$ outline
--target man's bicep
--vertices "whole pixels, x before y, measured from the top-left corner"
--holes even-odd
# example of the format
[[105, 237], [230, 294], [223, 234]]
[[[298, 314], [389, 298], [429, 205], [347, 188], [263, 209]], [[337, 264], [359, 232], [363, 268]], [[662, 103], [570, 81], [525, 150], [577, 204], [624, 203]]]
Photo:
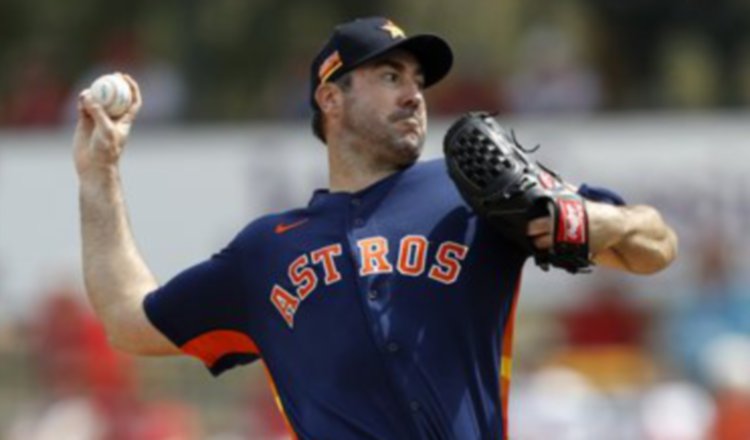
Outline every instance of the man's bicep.
[[592, 259], [597, 266], [606, 267], [612, 269], [620, 270], [625, 271], [629, 271], [629, 270], [625, 262], [620, 255], [618, 255], [616, 251], [612, 249], [606, 249], [592, 256]]

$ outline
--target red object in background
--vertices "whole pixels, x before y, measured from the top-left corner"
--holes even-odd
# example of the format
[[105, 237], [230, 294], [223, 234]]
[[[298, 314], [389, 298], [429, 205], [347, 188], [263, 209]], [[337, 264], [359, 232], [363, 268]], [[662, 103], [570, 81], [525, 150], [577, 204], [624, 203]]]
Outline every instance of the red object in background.
[[32, 354], [49, 402], [61, 402], [67, 400], [86, 399], [94, 410], [101, 422], [104, 433], [101, 440], [162, 440], [173, 439], [190, 440], [199, 438], [200, 426], [199, 420], [192, 408], [180, 402], [148, 402], [140, 399], [137, 392], [138, 384], [132, 358], [114, 351], [110, 346], [103, 326], [92, 312], [77, 299], [75, 293], [62, 289], [48, 295], [31, 327], [33, 345]]
[[479, 109], [502, 112], [506, 110], [500, 91], [500, 86], [493, 80], [461, 76], [457, 74], [452, 77], [448, 77], [442, 85], [429, 93], [429, 105], [430, 111], [436, 114], [448, 115], [459, 114], [467, 111]]
[[565, 329], [569, 345], [574, 346], [592, 346], [615, 345], [642, 346], [650, 323], [650, 318], [644, 310], [638, 308], [623, 297], [625, 293], [615, 284], [602, 286], [595, 290], [582, 305], [562, 314], [561, 321]]
[[156, 402], [150, 403], [140, 402], [134, 404], [129, 407], [124, 406], [118, 411], [108, 414], [107, 432], [103, 440], [196, 440], [200, 438], [199, 421], [198, 414], [191, 408], [179, 402]]
[[17, 66], [15, 71], [11, 73], [11, 83], [13, 87], [9, 93], [4, 99], [3, 109], [0, 115], [0, 124], [23, 127], [34, 126], [48, 126], [60, 123], [62, 119], [62, 109], [68, 94], [68, 88], [46, 59], [40, 56], [32, 57]]
[[134, 391], [135, 383], [131, 359], [114, 351], [109, 345], [103, 326], [89, 310], [78, 301], [71, 291], [61, 290], [50, 295], [43, 305], [32, 328], [34, 344], [34, 352], [43, 384], [54, 394], [91, 394], [100, 398], [115, 394], [130, 394]]
[[711, 438], [717, 440], [745, 440], [750, 439], [750, 395], [741, 393], [736, 393], [729, 392], [721, 394], [716, 397], [717, 409], [716, 418]]

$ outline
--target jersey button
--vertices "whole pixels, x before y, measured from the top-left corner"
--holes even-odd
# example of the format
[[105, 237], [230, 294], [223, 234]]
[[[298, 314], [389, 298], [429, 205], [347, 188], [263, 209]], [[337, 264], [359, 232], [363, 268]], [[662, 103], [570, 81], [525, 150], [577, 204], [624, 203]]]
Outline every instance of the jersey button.
[[361, 218], [355, 218], [354, 221], [354, 226], [357, 227], [362, 227], [364, 224], [364, 220]]
[[357, 207], [361, 205], [361, 200], [358, 198], [354, 198], [351, 200], [351, 204], [356, 207]]
[[395, 353], [399, 351], [399, 346], [398, 344], [394, 342], [391, 342], [387, 344], [387, 350], [391, 353]]
[[368, 292], [367, 296], [369, 300], [376, 300], [378, 296], [378, 291], [373, 289], [373, 290], [368, 291]]
[[421, 408], [421, 406], [419, 402], [415, 401], [411, 401], [410, 404], [410, 409], [414, 412], [418, 412]]

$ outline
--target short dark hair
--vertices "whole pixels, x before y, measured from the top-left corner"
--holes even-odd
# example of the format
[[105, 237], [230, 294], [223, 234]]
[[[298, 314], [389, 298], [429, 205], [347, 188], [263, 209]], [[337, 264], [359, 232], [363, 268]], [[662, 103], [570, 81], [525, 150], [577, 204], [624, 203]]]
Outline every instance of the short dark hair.
[[[323, 115], [321, 110], [316, 106], [313, 111], [312, 120], [312, 130], [316, 137], [324, 143], [326, 142], [325, 135], [323, 131]], [[351, 72], [346, 72], [340, 77], [331, 82], [334, 83], [346, 93], [352, 87], [352, 79]]]

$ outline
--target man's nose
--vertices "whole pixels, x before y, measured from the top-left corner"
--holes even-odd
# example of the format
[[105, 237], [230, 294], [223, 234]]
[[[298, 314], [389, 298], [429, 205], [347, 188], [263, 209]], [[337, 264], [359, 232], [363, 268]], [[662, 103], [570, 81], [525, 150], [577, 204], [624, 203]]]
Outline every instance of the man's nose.
[[402, 105], [406, 107], [417, 108], [421, 106], [424, 102], [424, 96], [421, 88], [416, 82], [412, 81], [405, 85], [404, 90], [402, 97]]

